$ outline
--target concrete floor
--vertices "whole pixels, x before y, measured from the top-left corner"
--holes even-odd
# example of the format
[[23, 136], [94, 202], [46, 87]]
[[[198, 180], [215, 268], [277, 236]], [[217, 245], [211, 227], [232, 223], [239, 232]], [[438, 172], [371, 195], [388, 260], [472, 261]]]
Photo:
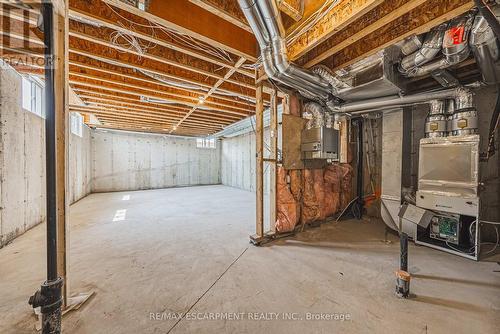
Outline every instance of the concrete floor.
[[[500, 266], [494, 262], [475, 262], [423, 247], [410, 246], [411, 288], [415, 296], [408, 300], [398, 300], [394, 294], [395, 281], [394, 272], [398, 264], [398, 239], [391, 234], [385, 242], [383, 224], [373, 221], [330, 223], [260, 248], [248, 245], [248, 235], [254, 231], [254, 193], [221, 186], [198, 187], [115, 193], [92, 194], [71, 207], [70, 291], [75, 292], [93, 290], [97, 294], [82, 308], [65, 316], [62, 324], [66, 333], [376, 333], [500, 333]], [[0, 250], [0, 333], [33, 333], [34, 318], [27, 303], [28, 296], [40, 286], [45, 274], [44, 226], [39, 225]], [[307, 313], [343, 315], [351, 320], [306, 320]], [[200, 320], [195, 318], [223, 315], [234, 318], [223, 320]], [[180, 321], [171, 313], [190, 312]], [[283, 320], [286, 315], [297, 320]], [[264, 317], [271, 320], [255, 320]]]

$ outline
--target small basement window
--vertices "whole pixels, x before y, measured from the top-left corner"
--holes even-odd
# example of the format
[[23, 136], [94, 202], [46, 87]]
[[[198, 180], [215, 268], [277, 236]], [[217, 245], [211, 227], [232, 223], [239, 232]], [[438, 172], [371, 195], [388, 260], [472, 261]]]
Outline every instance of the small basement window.
[[23, 109], [31, 112], [43, 118], [44, 118], [43, 97], [43, 82], [39, 79], [35, 77], [29, 76], [22, 76], [22, 105]]
[[83, 136], [83, 116], [78, 113], [74, 112], [71, 112], [71, 117], [70, 121], [71, 125], [71, 133], [81, 137]]
[[215, 149], [216, 147], [216, 139], [214, 138], [197, 138], [197, 148], [204, 148]]

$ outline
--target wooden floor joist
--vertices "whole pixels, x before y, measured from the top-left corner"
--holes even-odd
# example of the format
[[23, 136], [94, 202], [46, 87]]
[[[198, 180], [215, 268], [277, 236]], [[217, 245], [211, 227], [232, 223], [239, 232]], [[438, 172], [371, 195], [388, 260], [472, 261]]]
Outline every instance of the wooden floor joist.
[[[81, 2], [72, 3], [70, 14], [75, 19], [83, 19], [114, 30], [120, 32], [142, 39], [154, 45], [158, 45], [211, 63], [231, 69], [234, 68], [234, 64], [224, 59], [218, 58], [202, 51], [181, 43], [175, 39], [173, 34], [169, 34], [162, 29], [146, 27], [146, 20], [132, 16], [126, 17], [127, 13], [121, 13], [122, 17], [115, 14], [108, 6], [100, 9], [104, 16], [98, 16], [93, 13], [92, 7], [87, 6], [83, 6]], [[253, 78], [253, 71], [239, 68], [238, 72]], [[127, 29], [124, 25], [134, 19], [138, 21], [137, 24], [129, 23], [129, 27], [133, 27], [133, 29]]]
[[[129, 90], [125, 87], [119, 85], [105, 84], [99, 81], [75, 77], [71, 74], [69, 79], [70, 84], [106, 90], [107, 91], [128, 94], [155, 99], [159, 99], [166, 102], [177, 103], [193, 107], [198, 106], [198, 103], [189, 100], [177, 98], [164, 94], [158, 92], [154, 93], [149, 91], [142, 90]], [[246, 116], [250, 115], [250, 112], [229, 108], [224, 108], [214, 104], [206, 103], [204, 107], [221, 112], [230, 114]]]
[[[168, 133], [177, 133], [175, 129], [187, 133], [182, 124], [205, 125], [226, 125], [254, 114], [255, 107], [256, 83], [253, 68], [259, 49], [237, 1], [207, 0], [150, 0], [145, 11], [118, 0], [69, 0], [68, 32], [69, 36], [69, 83], [89, 106], [110, 112], [109, 118], [118, 110], [128, 110], [119, 117], [128, 117], [137, 124], [149, 117], [172, 121]], [[472, 0], [340, 0], [330, 11], [323, 13], [311, 27], [289, 42], [288, 53], [291, 60], [306, 68], [322, 63], [334, 71], [347, 66], [411, 35], [423, 33], [435, 26], [469, 10], [474, 5]], [[35, 27], [38, 8], [27, 10], [26, 23], [22, 10], [0, 14], [5, 16], [0, 27], [0, 36], [4, 43], [0, 50], [3, 54], [25, 60], [27, 64], [15, 65], [19, 72], [42, 76], [42, 67], [35, 62], [43, 59], [42, 34]], [[303, 10], [304, 19], [296, 22], [282, 14], [283, 24], [292, 31], [302, 24], [315, 19], [315, 11], [324, 4], [286, 0], [274, 3], [283, 11], [294, 10], [286, 15], [296, 16]], [[262, 87], [263, 106], [268, 106], [273, 87], [266, 84]], [[20, 6], [8, 4], [12, 8]]]
[[328, 12], [310, 29], [298, 37], [288, 48], [288, 52], [292, 60], [294, 60], [305, 54], [311, 49], [338, 31], [342, 29], [384, 1], [385, 0], [341, 0], [335, 7]]
[[348, 47], [325, 59], [322, 63], [334, 70], [347, 66], [372, 54], [404, 39], [409, 36], [426, 32], [433, 27], [449, 20], [469, 10], [473, 7], [473, 2], [468, 0], [430, 0], [385, 25], [362, 39], [354, 43]]

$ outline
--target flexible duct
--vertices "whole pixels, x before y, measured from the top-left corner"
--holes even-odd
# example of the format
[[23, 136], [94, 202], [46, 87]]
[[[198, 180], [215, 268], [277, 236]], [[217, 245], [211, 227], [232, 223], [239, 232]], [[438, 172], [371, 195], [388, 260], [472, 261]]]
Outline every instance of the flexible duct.
[[319, 128], [325, 125], [325, 112], [323, 108], [320, 104], [313, 102], [309, 102], [304, 105], [303, 118], [309, 119], [306, 125], [307, 129], [315, 128]]

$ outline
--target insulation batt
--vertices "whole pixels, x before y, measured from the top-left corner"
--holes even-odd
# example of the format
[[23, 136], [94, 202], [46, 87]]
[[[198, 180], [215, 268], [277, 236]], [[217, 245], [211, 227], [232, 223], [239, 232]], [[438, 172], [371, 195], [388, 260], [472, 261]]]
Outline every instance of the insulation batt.
[[339, 165], [341, 172], [341, 182], [340, 203], [342, 209], [346, 207], [352, 199], [352, 183], [353, 167], [348, 164], [341, 164]]
[[315, 188], [314, 183], [314, 179], [313, 170], [305, 169], [302, 174], [303, 176], [303, 196], [301, 218], [301, 222], [304, 224], [310, 223], [319, 220], [321, 216], [321, 212], [320, 205], [316, 196]]
[[291, 170], [289, 171], [290, 181], [290, 189], [296, 203], [296, 205], [297, 219], [295, 223], [298, 224], [299, 222], [300, 217], [301, 213], [302, 193], [302, 171], [300, 170]]
[[320, 215], [318, 219], [323, 220], [326, 218], [325, 203], [325, 194], [324, 175], [323, 177], [324, 172], [323, 169], [315, 169], [311, 172], [313, 173], [313, 178], [314, 184], [313, 186], [316, 199], [319, 206]]
[[296, 224], [298, 220], [298, 214], [297, 210], [298, 204], [288, 186], [287, 181], [287, 171], [283, 167], [279, 167], [277, 174], [277, 220], [275, 225], [277, 232], [286, 232], [294, 230]]
[[340, 180], [339, 175], [336, 166], [332, 165], [325, 168], [324, 175], [324, 197], [323, 208], [325, 217], [331, 216], [337, 212], [339, 208], [340, 196]]
[[[276, 230], [279, 232], [285, 232], [292, 231], [299, 222], [299, 217], [302, 224], [307, 224], [315, 221], [322, 220], [333, 215], [346, 207], [352, 198], [352, 182], [353, 168], [348, 164], [340, 164], [336, 163], [323, 169], [286, 170], [282, 167], [278, 167], [277, 190], [277, 213]], [[287, 176], [289, 176], [289, 186], [287, 183]]]

